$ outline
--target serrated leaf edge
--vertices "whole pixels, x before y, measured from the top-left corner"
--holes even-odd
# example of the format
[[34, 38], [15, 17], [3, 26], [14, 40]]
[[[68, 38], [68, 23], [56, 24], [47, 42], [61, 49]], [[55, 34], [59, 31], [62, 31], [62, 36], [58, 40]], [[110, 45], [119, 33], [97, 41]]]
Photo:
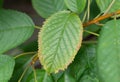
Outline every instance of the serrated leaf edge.
[[[81, 28], [82, 27], [83, 27], [82, 24], [80, 25], [80, 28], [81, 28], [80, 40], [79, 40], [80, 41], [76, 49], [76, 52], [73, 53], [74, 55], [68, 60], [68, 62], [64, 65], [64, 67], [58, 68], [54, 71], [54, 73], [58, 73], [61, 70], [64, 71], [68, 67], [69, 64], [72, 63], [72, 61], [74, 61], [74, 59], [76, 55], [81, 46], [81, 43], [82, 43], [82, 34], [83, 34], [83, 28]], [[43, 67], [48, 73], [50, 72], [47, 71], [47, 66], [43, 63], [44, 60], [41, 54], [42, 54], [40, 48], [38, 47], [38, 56], [39, 56], [40, 63], [42, 64]], [[48, 23], [50, 18], [52, 18], [54, 15], [61, 14], [61, 13], [70, 13], [70, 11], [61, 11], [54, 14], [47, 19], [46, 19], [46, 21], [44, 22], [42, 27], [44, 27], [45, 24]], [[38, 44], [40, 47], [41, 43], [42, 43], [41, 40], [43, 38], [41, 37], [42, 31], [43, 28], [40, 29], [41, 31], [39, 32], [39, 34], [38, 34]], [[81, 23], [81, 22], [80, 22]], [[51, 72], [50, 73], [51, 73]]]

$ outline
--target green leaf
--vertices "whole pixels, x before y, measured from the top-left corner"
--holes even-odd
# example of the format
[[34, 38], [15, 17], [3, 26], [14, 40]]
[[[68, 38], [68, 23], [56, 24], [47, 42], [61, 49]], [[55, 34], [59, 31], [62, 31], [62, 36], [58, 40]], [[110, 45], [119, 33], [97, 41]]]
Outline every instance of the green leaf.
[[[104, 13], [107, 9], [109, 9], [109, 12], [114, 12], [120, 9], [120, 0], [96, 0], [96, 1], [102, 13]], [[110, 8], [110, 6], [112, 7]], [[109, 8], [110, 8], [110, 9]]]
[[97, 52], [97, 62], [99, 75], [101, 82], [120, 82], [120, 31], [119, 33], [120, 29], [120, 20], [113, 20], [108, 22], [107, 22], [103, 28], [102, 29], [99, 39], [98, 47]]
[[59, 70], [63, 70], [72, 62], [80, 47], [81, 46], [82, 38], [83, 29], [82, 24], [79, 18], [76, 14], [72, 13], [71, 13], [68, 11], [63, 11], [56, 14], [55, 14], [51, 17], [45, 22], [41, 31], [39, 34], [39, 56], [41, 63], [46, 71], [50, 73], [54, 72], [58, 72]]
[[93, 72], [95, 74], [94, 70], [95, 72], [96, 70], [95, 71], [96, 66], [95, 68], [96, 64], [95, 66], [96, 62], [95, 64], [96, 60], [95, 62], [96, 54], [96, 44], [89, 44], [87, 45], [83, 45], [76, 56], [74, 61], [68, 68], [70, 74], [78, 81], [83, 74], [88, 68], [89, 72]]
[[[91, 0], [90, 7], [90, 13], [89, 20], [91, 20], [98, 16], [99, 13], [100, 15], [100, 11], [98, 6], [97, 5], [96, 1], [95, 0]], [[85, 15], [86, 11], [82, 11], [84, 12], [80, 13], [80, 18], [83, 19]], [[87, 17], [84, 22], [88, 22], [88, 21]]]
[[70, 66], [68, 68], [69, 71], [72, 76], [77, 80], [79, 79], [79, 78], [84, 72], [87, 68], [86, 54], [85, 52], [86, 52], [85, 46], [82, 46], [78, 53], [77, 54], [72, 64], [70, 64]]
[[28, 39], [32, 34], [34, 30], [34, 24], [30, 18], [30, 16], [29, 18], [26, 14], [11, 10], [0, 10], [0, 53], [4, 53], [6, 51], [19, 45]]
[[79, 14], [80, 13], [83, 11], [86, 5], [86, 1], [88, 0], [65, 0], [66, 5], [70, 10]]
[[[89, 26], [88, 26], [84, 29], [91, 32], [96, 32], [97, 34], [97, 32], [100, 28], [100, 26], [94, 24]], [[89, 36], [90, 34], [91, 33], [84, 32], [83, 37], [85, 38]]]
[[93, 78], [89, 75], [84, 75], [79, 82], [98, 82], [100, 81], [96, 78]]
[[75, 79], [76, 78], [74, 78], [69, 74], [67, 72], [63, 72], [65, 73], [59, 78], [57, 82], [76, 82]]
[[27, 82], [27, 80], [28, 76], [32, 73], [33, 69], [31, 65], [26, 72], [24, 76], [21, 81], [22, 82]]
[[[51, 76], [47, 74], [44, 70], [40, 69], [36, 69], [38, 70], [35, 70], [36, 74], [36, 78], [37, 82], [49, 82], [53, 82], [53, 80]], [[35, 76], [33, 72], [32, 72], [27, 79], [27, 81], [25, 82], [36, 82], [35, 80]]]
[[20, 48], [25, 52], [33, 52], [38, 50], [38, 44], [37, 40], [35, 40], [31, 42], [30, 43], [21, 45]]
[[[15, 62], [16, 62], [15, 66], [14, 70], [15, 69], [13, 73], [13, 75], [11, 79], [10, 78], [10, 82], [18, 82], [18, 80], [27, 66], [29, 65], [32, 60], [33, 56], [33, 54], [28, 54], [30, 55], [26, 55], [16, 58]], [[28, 76], [32, 71], [32, 67], [29, 67], [29, 68], [25, 74], [21, 82], [26, 82], [26, 80]]]
[[64, 71], [61, 71], [57, 73], [52, 73], [52, 76], [54, 80], [54, 82], [58, 82], [58, 79], [63, 75]]
[[32, 3], [35, 10], [36, 10], [38, 14], [44, 18], [47, 18], [53, 14], [59, 11], [66, 10], [66, 6], [65, 5], [64, 0], [32, 0]]
[[88, 20], [91, 20], [98, 16], [100, 13], [99, 7], [98, 6], [95, 0], [92, 0], [91, 4], [90, 5], [90, 19]]
[[[95, 0], [92, 0], [90, 7], [90, 19], [88, 20], [93, 20], [100, 12], [99, 8], [98, 8]], [[93, 24], [94, 25], [90, 25], [85, 28], [85, 30], [93, 32], [97, 32], [100, 28], [100, 26]], [[83, 37], [86, 38], [90, 35], [90, 33], [84, 32]], [[85, 12], [86, 11], [82, 12], [80, 15], [80, 18], [83, 19]], [[87, 22], [87, 18], [85, 21]], [[103, 23], [105, 22], [100, 22]]]
[[0, 55], [0, 82], [8, 82], [12, 75], [13, 70], [14, 68], [15, 62], [13, 58], [6, 55]]

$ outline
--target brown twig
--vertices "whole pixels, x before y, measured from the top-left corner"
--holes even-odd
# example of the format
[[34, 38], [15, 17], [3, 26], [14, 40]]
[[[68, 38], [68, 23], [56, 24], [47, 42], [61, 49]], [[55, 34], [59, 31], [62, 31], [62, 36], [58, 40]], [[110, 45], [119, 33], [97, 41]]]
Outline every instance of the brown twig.
[[83, 24], [84, 27], [86, 27], [92, 24], [94, 24], [100, 21], [110, 17], [116, 15], [120, 14], [120, 10], [116, 11], [116, 12], [104, 15], [101, 16], [92, 20], [88, 22]]
[[37, 54], [32, 60], [30, 63], [32, 65], [34, 65], [37, 60], [39, 59]]

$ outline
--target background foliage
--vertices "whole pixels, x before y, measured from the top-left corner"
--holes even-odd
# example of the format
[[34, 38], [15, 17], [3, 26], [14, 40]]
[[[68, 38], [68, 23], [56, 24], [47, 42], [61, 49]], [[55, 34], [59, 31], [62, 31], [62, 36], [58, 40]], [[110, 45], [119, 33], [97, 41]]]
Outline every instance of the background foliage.
[[[120, 82], [120, 63], [119, 65], [120, 59], [120, 41], [119, 37], [120, 33], [120, 22], [119, 18], [120, 10], [120, 0], [104, 0], [106, 1], [100, 0], [31, 0], [32, 6], [39, 16], [44, 17], [44, 22], [42, 26], [38, 26], [34, 23], [32, 18], [23, 12], [11, 9], [4, 8], [4, 0], [0, 0], [0, 82]], [[34, 31], [36, 32], [37, 29], [39, 31], [37, 40], [35, 39], [29, 43], [28, 39], [32, 36]], [[14, 48], [18, 50], [18, 51], [13, 50], [14, 54], [10, 54], [9, 50]], [[27, 44], [24, 43], [27, 39]], [[15, 52], [19, 53], [21, 54], [15, 54]]]

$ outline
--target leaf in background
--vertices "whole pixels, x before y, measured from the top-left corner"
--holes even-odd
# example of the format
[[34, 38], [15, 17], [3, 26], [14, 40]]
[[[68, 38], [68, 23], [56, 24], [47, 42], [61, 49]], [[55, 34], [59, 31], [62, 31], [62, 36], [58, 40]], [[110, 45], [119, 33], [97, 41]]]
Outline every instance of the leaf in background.
[[68, 68], [70, 74], [78, 81], [86, 70], [87, 70], [88, 68], [89, 72], [93, 72], [95, 75], [96, 69], [95, 71], [96, 66], [95, 68], [96, 65], [95, 64], [96, 60], [95, 62], [96, 54], [96, 44], [90, 44], [88, 45], [83, 45], [76, 56], [74, 61]]
[[38, 14], [44, 18], [47, 18], [53, 14], [59, 11], [66, 10], [67, 9], [65, 5], [64, 0], [32, 0], [32, 3], [34, 8], [37, 12]]
[[3, 0], [0, 0], [0, 8], [2, 8], [3, 4]]
[[92, 20], [100, 14], [100, 10], [95, 0], [92, 0], [91, 4], [90, 5], [90, 20]]
[[0, 53], [4, 53], [6, 51], [15, 47], [19, 45], [28, 39], [32, 34], [34, 30], [34, 24], [32, 20], [27, 15], [23, 13], [11, 10], [0, 10]]
[[[90, 7], [90, 16], [89, 20], [93, 20], [100, 12], [100, 11], [97, 5], [95, 0], [92, 0]], [[85, 28], [83, 29], [93, 32], [97, 32], [100, 28], [100, 26], [94, 24], [89, 26], [88, 26]], [[86, 38], [90, 35], [92, 34], [85, 32], [84, 31], [83, 37]], [[80, 18], [83, 19], [85, 12], [83, 12], [80, 14]], [[88, 20], [83, 21], [86, 22]], [[103, 21], [102, 23], [104, 23]]]
[[8, 82], [10, 79], [12, 75], [14, 68], [15, 62], [13, 58], [6, 55], [0, 55], [0, 82]]
[[93, 78], [89, 75], [84, 75], [79, 82], [98, 82], [100, 81], [96, 78]]
[[29, 42], [31, 43], [21, 45], [20, 48], [25, 52], [33, 52], [38, 50], [38, 43], [36, 39], [35, 41]]
[[[97, 0], [96, 1], [102, 13], [104, 13], [106, 11], [113, 1], [113, 0]], [[120, 0], [114, 0], [114, 1], [114, 2], [109, 11], [110, 12], [114, 12], [120, 9]]]
[[68, 8], [72, 11], [79, 14], [83, 11], [86, 5], [87, 0], [65, 0], [65, 3]]
[[[91, 32], [96, 32], [100, 30], [100, 26], [94, 24], [89, 26], [88, 26], [84, 29]], [[84, 31], [83, 37], [86, 38], [91, 35], [91, 34]]]
[[66, 72], [64, 72], [62, 76], [59, 78], [57, 82], [76, 82], [75, 79], [76, 78], [74, 78], [69, 74]]
[[52, 76], [54, 80], [54, 82], [58, 82], [58, 79], [63, 75], [64, 71], [61, 71], [57, 73], [52, 73]]
[[[36, 78], [37, 82], [53, 82], [53, 81], [52, 77], [45, 72], [45, 70], [39, 69], [34, 70], [36, 71]], [[26, 82], [36, 82], [35, 79], [33, 71], [28, 77]]]
[[98, 69], [100, 80], [102, 82], [120, 82], [120, 20], [114, 20], [107, 22], [104, 27], [103, 27], [101, 32], [100, 34], [98, 46], [97, 53], [97, 63]]
[[76, 80], [80, 79], [79, 78], [84, 72], [87, 68], [87, 63], [85, 51], [86, 51], [85, 46], [84, 47], [83, 45], [77, 54], [73, 62], [68, 68], [69, 71], [72, 76], [75, 77]]
[[[15, 62], [16, 62], [15, 66], [14, 70], [15, 69], [13, 73], [13, 75], [11, 79], [10, 78], [10, 82], [18, 82], [18, 80], [25, 69], [27, 65], [28, 66], [29, 65], [32, 59], [33, 54], [28, 54], [30, 55], [25, 55], [18, 58], [16, 58]], [[28, 76], [32, 71], [32, 67], [30, 67], [25, 74], [21, 82], [26, 82], [26, 79]]]
[[81, 46], [82, 38], [83, 29], [82, 24], [79, 18], [76, 14], [72, 13], [71, 13], [68, 11], [63, 11], [56, 14], [55, 14], [51, 17], [45, 22], [41, 31], [39, 34], [39, 58], [41, 62], [41, 63], [46, 71], [50, 73], [54, 72], [58, 72], [59, 70], [63, 70], [72, 62], [80, 47]]

